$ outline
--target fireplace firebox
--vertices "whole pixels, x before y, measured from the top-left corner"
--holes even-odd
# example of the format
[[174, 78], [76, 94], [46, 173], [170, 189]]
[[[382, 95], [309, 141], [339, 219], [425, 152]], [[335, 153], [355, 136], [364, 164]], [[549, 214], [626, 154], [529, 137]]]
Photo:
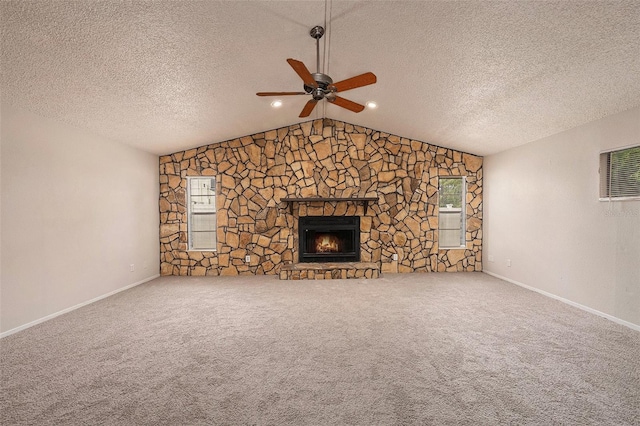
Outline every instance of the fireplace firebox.
[[304, 216], [299, 218], [299, 262], [360, 262], [360, 216]]

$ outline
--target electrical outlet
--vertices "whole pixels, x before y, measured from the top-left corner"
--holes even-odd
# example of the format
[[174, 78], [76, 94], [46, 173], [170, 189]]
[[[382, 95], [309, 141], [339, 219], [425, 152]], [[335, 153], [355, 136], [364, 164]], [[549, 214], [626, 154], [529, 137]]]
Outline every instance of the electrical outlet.
[[395, 253], [392, 255], [392, 259], [395, 261], [399, 260], [398, 259], [398, 255], [399, 254]]
[[130, 264], [130, 272], [134, 272], [135, 270], [135, 264]]
[[488, 255], [488, 261], [490, 262], [494, 262], [495, 260], [493, 255]]
[[511, 267], [511, 259], [507, 259], [507, 267]]
[[245, 258], [245, 262], [247, 263], [251, 262], [251, 257], [250, 255], [246, 255]]

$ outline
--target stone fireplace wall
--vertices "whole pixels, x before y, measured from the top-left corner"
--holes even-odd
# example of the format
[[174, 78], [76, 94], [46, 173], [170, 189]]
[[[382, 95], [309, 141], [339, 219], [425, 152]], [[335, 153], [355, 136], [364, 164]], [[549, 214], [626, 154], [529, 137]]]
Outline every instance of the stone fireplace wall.
[[[383, 272], [446, 271], [482, 271], [482, 158], [464, 153], [325, 118], [160, 157], [160, 209], [161, 275], [205, 275], [278, 274], [282, 265], [298, 261], [297, 217], [309, 215], [361, 215], [361, 261], [380, 263]], [[217, 180], [217, 251], [187, 251], [186, 176], [215, 176]], [[438, 176], [467, 176], [466, 249], [441, 250], [438, 246]], [[378, 197], [378, 202], [370, 202], [366, 214], [363, 203], [347, 201], [333, 202], [285, 203], [280, 200], [287, 197], [353, 197]], [[252, 261], [244, 261], [247, 254]]]

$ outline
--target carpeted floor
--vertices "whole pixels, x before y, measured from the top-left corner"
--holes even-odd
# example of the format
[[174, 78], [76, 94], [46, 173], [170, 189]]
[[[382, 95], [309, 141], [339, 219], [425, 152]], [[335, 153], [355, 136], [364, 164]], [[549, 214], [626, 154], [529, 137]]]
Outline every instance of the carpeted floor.
[[0, 424], [5, 425], [368, 425], [494, 425], [498, 424], [563, 425], [640, 425], [640, 333], [481, 273], [437, 274], [394, 274], [375, 280], [279, 281], [276, 277], [160, 278], [0, 340]]

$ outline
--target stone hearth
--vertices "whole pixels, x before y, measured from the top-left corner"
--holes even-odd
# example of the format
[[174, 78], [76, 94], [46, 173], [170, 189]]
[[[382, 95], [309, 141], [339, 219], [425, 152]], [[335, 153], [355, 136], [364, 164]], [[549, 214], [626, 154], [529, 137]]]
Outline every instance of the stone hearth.
[[348, 262], [341, 262], [339, 263], [301, 263], [285, 265], [281, 268], [279, 275], [279, 279], [290, 280], [321, 279], [348, 279], [371, 278], [378, 278], [380, 275], [380, 269], [378, 263]]

